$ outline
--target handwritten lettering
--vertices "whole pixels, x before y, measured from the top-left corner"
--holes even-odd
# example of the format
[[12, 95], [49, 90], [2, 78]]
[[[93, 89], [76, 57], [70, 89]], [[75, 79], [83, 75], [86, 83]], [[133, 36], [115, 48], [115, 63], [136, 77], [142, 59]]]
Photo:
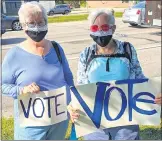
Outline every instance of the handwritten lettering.
[[[29, 100], [27, 108], [26, 109], [22, 100], [20, 100], [20, 104], [24, 114], [25, 118], [29, 118], [30, 114], [29, 116], [31, 108], [32, 107], [34, 117], [38, 118], [42, 118], [45, 112], [45, 110], [49, 111], [48, 112], [48, 118], [51, 118], [51, 108], [55, 108], [56, 114], [57, 117], [59, 115], [65, 113], [65, 111], [62, 111], [58, 112], [58, 109], [60, 105], [61, 107], [61, 103], [58, 103], [58, 98], [62, 98], [60, 97], [64, 95], [64, 93], [60, 94], [59, 94], [55, 96], [45, 97], [41, 99], [42, 98], [35, 98], [34, 101], [31, 97]], [[42, 110], [39, 114], [39, 116], [36, 110], [35, 106], [38, 101], [41, 103], [41, 106], [39, 110], [42, 109]], [[47, 99], [47, 105], [48, 103], [47, 109], [45, 109], [44, 101], [46, 101]], [[54, 107], [51, 107], [51, 100], [55, 101], [54, 102]]]
[[[148, 115], [152, 115], [157, 113], [157, 111], [155, 109], [151, 111], [145, 110], [142, 109], [136, 106], [136, 102], [142, 102], [147, 103], [154, 104], [153, 100], [155, 99], [155, 96], [152, 94], [148, 92], [141, 92], [134, 95], [136, 96], [133, 96], [133, 87], [135, 84], [147, 82], [149, 80], [147, 79], [132, 79], [130, 80], [120, 80], [115, 82], [116, 86], [116, 87], [112, 86], [112, 88], [110, 83], [106, 83], [100, 82], [96, 84], [97, 86], [96, 96], [95, 97], [94, 108], [93, 113], [90, 109], [86, 103], [80, 95], [75, 87], [72, 87], [71, 90], [84, 110], [88, 116], [92, 121], [96, 127], [96, 128], [100, 128], [101, 118], [102, 114], [102, 110], [104, 110], [104, 114], [107, 120], [110, 121], [114, 121], [120, 119], [123, 115], [125, 111], [125, 110], [128, 106], [128, 120], [131, 121], [132, 121], [132, 110], [134, 110], [139, 113], [141, 114]], [[115, 90], [119, 92], [121, 96], [122, 104], [121, 109], [118, 115], [113, 119], [111, 117], [108, 110], [111, 92]], [[122, 85], [124, 84], [128, 85], [128, 100], [126, 96], [126, 95], [122, 89], [118, 88], [117, 85]], [[147, 96], [151, 98], [152, 98], [152, 100], [140, 99], [141, 96]]]

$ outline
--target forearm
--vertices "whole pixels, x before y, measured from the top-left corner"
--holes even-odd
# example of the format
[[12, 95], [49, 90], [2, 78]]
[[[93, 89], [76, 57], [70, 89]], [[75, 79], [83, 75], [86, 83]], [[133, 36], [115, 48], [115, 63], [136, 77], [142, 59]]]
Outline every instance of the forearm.
[[20, 93], [21, 93], [23, 88], [13, 84], [2, 84], [2, 94], [8, 96], [13, 97], [15, 100]]

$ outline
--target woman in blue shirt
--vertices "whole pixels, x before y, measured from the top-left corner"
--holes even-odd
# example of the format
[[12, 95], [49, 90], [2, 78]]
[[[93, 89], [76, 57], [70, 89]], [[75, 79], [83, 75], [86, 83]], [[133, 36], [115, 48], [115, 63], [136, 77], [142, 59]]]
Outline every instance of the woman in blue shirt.
[[[48, 31], [47, 21], [47, 17], [45, 9], [37, 2], [27, 2], [20, 7], [19, 13], [19, 18], [24, 30], [25, 34], [27, 35], [27, 39], [25, 41], [9, 50], [4, 59], [2, 65], [2, 93], [7, 96], [14, 97], [14, 140], [60, 140], [64, 139], [66, 131], [68, 124], [68, 120], [62, 122], [54, 125], [37, 127], [33, 125], [32, 127], [20, 127], [19, 123], [18, 102], [18, 96], [22, 93], [36, 93], [40, 91], [47, 91], [65, 86], [67, 87], [67, 91], [69, 90], [69, 86], [73, 86], [73, 77], [63, 50], [59, 44], [57, 44], [60, 51], [60, 55], [62, 59], [62, 64], [59, 60], [55, 50], [51, 42], [44, 38]], [[67, 98], [69, 99], [71, 93], [68, 93]]]
[[[89, 47], [88, 47], [83, 50], [80, 55], [78, 66], [77, 80], [78, 84], [86, 84], [100, 82], [104, 82], [113, 80], [134, 79], [141, 79], [145, 78], [138, 60], [136, 51], [132, 44], [122, 42], [113, 38], [114, 33], [116, 28], [115, 23], [115, 19], [111, 12], [104, 10], [96, 10], [89, 15], [90, 27], [90, 35], [92, 39], [96, 42]], [[133, 125], [131, 126], [126, 126], [108, 129], [106, 130], [98, 130], [97, 132], [84, 136], [84, 140], [107, 140], [111, 139], [120, 140], [134, 140], [139, 139], [139, 125]], [[71, 105], [69, 105], [69, 111], [71, 115], [72, 121], [80, 116]], [[156, 98], [155, 102], [159, 104], [161, 103], [161, 96]], [[73, 130], [72, 135], [76, 135], [74, 133], [74, 127]]]

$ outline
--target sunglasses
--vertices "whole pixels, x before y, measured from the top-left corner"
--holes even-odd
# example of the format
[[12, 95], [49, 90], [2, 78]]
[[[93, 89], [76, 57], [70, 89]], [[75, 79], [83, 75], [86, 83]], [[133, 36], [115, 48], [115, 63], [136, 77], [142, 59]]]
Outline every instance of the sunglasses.
[[[101, 26], [100, 29], [100, 30], [105, 31], [109, 31], [109, 29], [113, 28], [107, 24], [105, 24]], [[90, 28], [90, 29], [92, 32], [96, 32], [99, 31], [99, 26], [97, 25], [92, 25]]]

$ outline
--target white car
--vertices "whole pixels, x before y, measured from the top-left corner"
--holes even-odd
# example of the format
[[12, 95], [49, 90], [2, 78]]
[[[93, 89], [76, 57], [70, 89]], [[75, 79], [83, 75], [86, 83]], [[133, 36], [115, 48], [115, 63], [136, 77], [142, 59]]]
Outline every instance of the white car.
[[126, 8], [123, 14], [122, 20], [124, 23], [128, 23], [133, 26], [142, 25], [146, 24], [145, 23], [145, 12], [146, 2], [144, 1], [142, 2], [140, 2], [133, 6], [127, 9]]

